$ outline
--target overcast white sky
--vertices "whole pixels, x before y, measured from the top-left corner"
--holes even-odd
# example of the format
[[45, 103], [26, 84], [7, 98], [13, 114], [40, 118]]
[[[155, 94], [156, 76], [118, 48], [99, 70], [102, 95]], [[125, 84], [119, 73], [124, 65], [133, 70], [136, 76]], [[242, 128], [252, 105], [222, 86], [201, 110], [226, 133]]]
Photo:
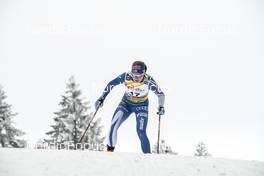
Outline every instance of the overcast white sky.
[[[0, 83], [4, 88], [8, 97], [7, 102], [13, 105], [13, 111], [19, 113], [15, 120], [18, 127], [27, 132], [26, 138], [33, 143], [39, 138], [43, 138], [53, 122], [53, 112], [60, 110], [58, 104], [65, 89], [66, 80], [74, 74], [86, 98], [91, 101], [92, 107], [94, 102], [101, 94], [106, 84], [112, 79], [123, 72], [128, 71], [132, 62], [137, 59], [145, 61], [148, 66], [148, 73], [154, 77], [166, 95], [166, 114], [162, 120], [161, 136], [181, 155], [193, 155], [196, 144], [200, 141], [204, 141], [208, 148], [209, 152], [218, 157], [264, 160], [264, 32], [264, 4], [262, 0], [224, 0], [220, 1], [212, 0], [159, 1], [147, 0], [143, 1], [111, 0], [83, 1], [51, 0], [42, 1], [32, 0], [0, 0]], [[131, 116], [119, 129], [117, 151], [141, 152], [135, 126], [135, 117]], [[119, 86], [112, 91], [98, 115], [103, 119], [104, 129], [104, 134], [107, 134], [112, 115], [121, 98], [125, 87]], [[157, 106], [157, 97], [151, 93], [148, 132], [151, 143], [155, 143], [157, 139], [157, 126], [158, 118], [155, 114]]]

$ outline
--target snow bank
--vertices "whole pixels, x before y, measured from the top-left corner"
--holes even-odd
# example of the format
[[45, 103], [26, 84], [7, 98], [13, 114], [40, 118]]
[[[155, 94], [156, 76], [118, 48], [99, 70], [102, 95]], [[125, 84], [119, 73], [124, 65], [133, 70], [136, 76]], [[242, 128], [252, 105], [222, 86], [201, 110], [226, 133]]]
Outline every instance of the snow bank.
[[147, 155], [135, 153], [118, 153], [96, 152], [87, 151], [47, 150], [13, 149], [2, 149], [0, 151], [0, 176], [128, 176], [132, 175], [139, 176], [216, 176], [264, 176], [264, 162], [234, 160], [209, 157], [210, 158], [196, 157], [192, 157], [169, 155], [158, 155], [152, 154]]

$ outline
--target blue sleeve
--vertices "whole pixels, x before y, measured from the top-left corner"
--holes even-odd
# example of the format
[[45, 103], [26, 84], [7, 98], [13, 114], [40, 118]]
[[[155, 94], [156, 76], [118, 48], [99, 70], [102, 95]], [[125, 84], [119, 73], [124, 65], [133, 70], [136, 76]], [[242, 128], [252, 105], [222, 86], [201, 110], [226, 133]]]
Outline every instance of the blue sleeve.
[[149, 89], [155, 93], [158, 97], [159, 105], [160, 107], [164, 107], [165, 99], [165, 95], [156, 82], [151, 76], [150, 78]]
[[126, 73], [124, 73], [120, 75], [108, 83], [104, 90], [103, 94], [102, 94], [101, 98], [105, 99], [107, 96], [115, 86], [121, 84], [125, 81]]

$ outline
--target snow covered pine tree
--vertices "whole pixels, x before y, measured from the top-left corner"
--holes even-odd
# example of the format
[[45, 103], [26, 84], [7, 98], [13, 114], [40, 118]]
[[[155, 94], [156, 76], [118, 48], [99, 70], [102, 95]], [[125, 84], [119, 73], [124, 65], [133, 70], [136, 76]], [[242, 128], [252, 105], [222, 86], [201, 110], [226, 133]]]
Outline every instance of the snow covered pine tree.
[[205, 145], [203, 142], [199, 142], [197, 146], [196, 147], [196, 151], [195, 156], [211, 156], [211, 154], [209, 154]]
[[18, 137], [22, 136], [26, 133], [14, 127], [14, 123], [13, 118], [14, 117], [18, 114], [16, 113], [12, 113], [11, 109], [11, 105], [10, 105], [5, 102], [6, 96], [1, 85], [0, 86], [0, 147], [8, 147], [23, 148], [27, 145], [25, 140], [15, 138]]
[[55, 120], [55, 125], [50, 126], [54, 129], [46, 133], [48, 135], [52, 138], [44, 140], [51, 144], [51, 143], [58, 147], [58, 149], [62, 149], [66, 147], [70, 149], [82, 149], [84, 148], [92, 150], [103, 150], [98, 146], [102, 146], [105, 137], [101, 137], [102, 127], [104, 126], [100, 125], [102, 119], [98, 118], [91, 124], [91, 127], [86, 134], [83, 140], [83, 146], [78, 143], [80, 137], [85, 129], [87, 124], [90, 120], [92, 113], [87, 113], [91, 106], [88, 106], [89, 102], [84, 102], [81, 97], [82, 93], [78, 85], [75, 81], [74, 77], [72, 76], [67, 84], [66, 89], [65, 95], [62, 96], [62, 101], [58, 104], [61, 106], [61, 110], [55, 113], [54, 122]]
[[[171, 149], [173, 148], [167, 144], [164, 139], [161, 139], [160, 147], [159, 152], [161, 154], [172, 154], [177, 155], [177, 152], [175, 152]], [[157, 153], [157, 144], [155, 144], [154, 143], [153, 148], [152, 152], [154, 153]]]

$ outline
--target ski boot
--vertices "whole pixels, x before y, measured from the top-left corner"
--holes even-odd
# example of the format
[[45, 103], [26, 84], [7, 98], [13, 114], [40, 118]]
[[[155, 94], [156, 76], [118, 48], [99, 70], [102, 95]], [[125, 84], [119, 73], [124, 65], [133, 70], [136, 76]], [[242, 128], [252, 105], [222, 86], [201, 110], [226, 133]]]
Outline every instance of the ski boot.
[[112, 147], [107, 145], [107, 152], [114, 152], [115, 147]]

